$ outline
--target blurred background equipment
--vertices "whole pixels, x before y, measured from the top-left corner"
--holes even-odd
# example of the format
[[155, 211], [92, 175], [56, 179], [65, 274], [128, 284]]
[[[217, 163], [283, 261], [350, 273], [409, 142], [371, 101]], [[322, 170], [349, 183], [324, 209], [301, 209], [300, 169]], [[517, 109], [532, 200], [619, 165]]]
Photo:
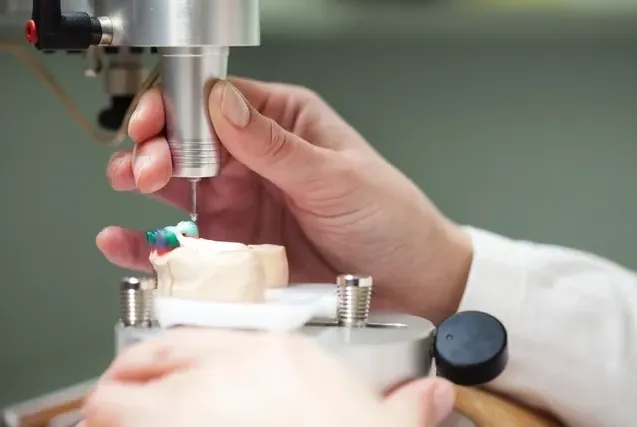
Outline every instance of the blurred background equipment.
[[[0, 14], [5, 24], [14, 27], [22, 20], [22, 25], [26, 24], [25, 33], [27, 40], [33, 44], [50, 43], [43, 51], [47, 54], [59, 53], [69, 55], [81, 56], [85, 58], [84, 75], [88, 78], [102, 77], [108, 100], [96, 116], [95, 122], [85, 117], [72, 98], [56, 79], [34, 56], [34, 52], [29, 52], [28, 45], [10, 40], [0, 40], [0, 49], [11, 53], [33, 71], [53, 92], [79, 127], [97, 142], [114, 146], [122, 143], [127, 138], [126, 130], [121, 127], [127, 119], [127, 113], [136, 95], [144, 86], [145, 73], [141, 57], [145, 50], [156, 53], [156, 49], [152, 48], [108, 46], [74, 46], [80, 33], [74, 29], [65, 42], [60, 30], [37, 29], [34, 20], [28, 20], [35, 5], [37, 9], [44, 2], [29, 0], [3, 0], [0, 4]], [[77, 13], [92, 14], [93, 3], [87, 0], [57, 0], [45, 2], [44, 11], [50, 11], [47, 21], [54, 21], [48, 26], [57, 26], [56, 22], [61, 18], [60, 13]], [[145, 86], [150, 86], [157, 78], [156, 71], [147, 82]], [[114, 132], [113, 136], [103, 131]], [[38, 19], [43, 13], [37, 13]], [[53, 39], [52, 43], [45, 39]]]

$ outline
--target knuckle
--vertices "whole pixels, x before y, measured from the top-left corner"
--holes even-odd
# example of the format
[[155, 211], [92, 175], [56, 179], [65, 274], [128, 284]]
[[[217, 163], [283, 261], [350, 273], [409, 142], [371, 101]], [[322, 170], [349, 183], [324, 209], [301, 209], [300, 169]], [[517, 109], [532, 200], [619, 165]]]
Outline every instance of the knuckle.
[[302, 88], [301, 93], [301, 98], [306, 105], [316, 105], [325, 103], [321, 95], [314, 91], [308, 88]]
[[322, 98], [318, 93], [311, 89], [307, 87], [300, 85], [293, 85], [292, 87], [295, 98], [299, 100], [301, 104], [311, 104], [324, 102]]
[[330, 165], [330, 171], [331, 175], [340, 182], [346, 183], [352, 185], [358, 186], [369, 171], [377, 170], [372, 159], [360, 154], [357, 150], [345, 150], [338, 153], [334, 156]]
[[273, 120], [269, 119], [268, 121], [269, 133], [269, 145], [268, 143], [265, 149], [266, 151], [265, 155], [276, 161], [280, 161], [284, 159], [289, 155], [292, 148], [289, 140], [288, 133]]
[[309, 101], [317, 100], [321, 99], [317, 92], [311, 89], [304, 86], [300, 86], [299, 89], [300, 96], [305, 99]]

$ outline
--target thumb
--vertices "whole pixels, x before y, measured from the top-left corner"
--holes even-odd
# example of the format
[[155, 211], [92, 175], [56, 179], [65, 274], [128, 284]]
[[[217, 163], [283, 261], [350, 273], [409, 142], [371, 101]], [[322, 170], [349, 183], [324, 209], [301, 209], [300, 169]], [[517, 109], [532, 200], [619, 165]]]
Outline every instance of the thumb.
[[397, 419], [401, 420], [402, 425], [414, 427], [437, 427], [449, 416], [453, 408], [455, 401], [455, 392], [452, 384], [445, 380], [434, 378], [427, 378], [412, 382], [400, 388], [386, 398], [385, 404]]
[[209, 109], [212, 122], [219, 139], [228, 152], [237, 160], [264, 178], [270, 181], [286, 192], [301, 192], [306, 190], [308, 185], [320, 178], [319, 173], [326, 161], [328, 151], [313, 145], [294, 134], [284, 129], [273, 120], [259, 113], [245, 98], [234, 85], [227, 81], [220, 81], [212, 87], [209, 99]]

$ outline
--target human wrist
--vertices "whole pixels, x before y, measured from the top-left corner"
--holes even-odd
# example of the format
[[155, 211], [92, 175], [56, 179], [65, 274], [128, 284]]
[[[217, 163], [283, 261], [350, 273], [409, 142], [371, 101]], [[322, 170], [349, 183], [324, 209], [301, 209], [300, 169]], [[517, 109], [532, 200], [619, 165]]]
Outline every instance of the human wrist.
[[425, 285], [428, 290], [428, 301], [423, 302], [423, 309], [426, 313], [426, 317], [434, 323], [438, 324], [448, 317], [457, 312], [465, 291], [473, 258], [473, 249], [471, 237], [457, 224], [445, 219], [441, 224], [434, 243], [435, 250], [432, 258], [424, 266], [428, 271], [423, 273], [422, 277], [426, 277]]
[[454, 223], [448, 222], [447, 240], [448, 252], [446, 267], [447, 266], [449, 278], [447, 284], [449, 288], [448, 297], [448, 316], [456, 313], [460, 306], [462, 298], [465, 292], [474, 256], [473, 243], [470, 235], [461, 227]]

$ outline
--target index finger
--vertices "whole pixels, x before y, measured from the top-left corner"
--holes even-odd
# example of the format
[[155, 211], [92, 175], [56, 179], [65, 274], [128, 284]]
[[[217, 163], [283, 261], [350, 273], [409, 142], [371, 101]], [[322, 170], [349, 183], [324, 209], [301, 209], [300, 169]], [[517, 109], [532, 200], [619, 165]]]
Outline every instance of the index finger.
[[130, 119], [128, 126], [128, 132], [131, 139], [136, 143], [142, 143], [152, 138], [161, 134], [165, 125], [165, 113], [163, 101], [160, 89], [155, 87], [145, 93], [140, 99], [133, 114]]

